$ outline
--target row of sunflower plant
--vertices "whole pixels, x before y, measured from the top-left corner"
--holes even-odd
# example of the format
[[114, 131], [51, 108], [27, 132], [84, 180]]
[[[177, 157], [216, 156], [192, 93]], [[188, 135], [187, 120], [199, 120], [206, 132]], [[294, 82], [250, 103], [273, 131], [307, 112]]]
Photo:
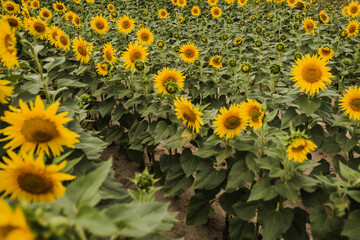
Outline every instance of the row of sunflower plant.
[[[217, 200], [226, 213], [224, 238], [237, 239], [313, 239], [359, 239], [360, 202], [359, 181], [359, 149], [360, 91], [358, 87], [360, 54], [359, 27], [360, 5], [358, 1], [344, 1], [340, 4], [299, 0], [233, 0], [111, 1], [81, 0], [54, 2], [31, 0], [3, 1], [0, 40], [0, 56], [3, 66], [1, 76], [1, 125], [3, 161], [0, 166], [0, 190], [7, 202], [8, 198], [21, 200], [10, 203], [0, 202], [8, 219], [0, 228], [2, 235], [26, 233], [29, 237], [79, 239], [102, 236], [123, 236], [137, 238], [152, 234], [148, 239], [160, 239], [159, 234], [171, 228], [175, 214], [167, 212], [167, 205], [154, 202], [153, 177], [146, 171], [135, 176], [140, 192], [127, 192], [114, 179], [110, 161], [101, 164], [98, 160], [105, 146], [117, 141], [125, 147], [128, 158], [149, 169], [164, 187], [166, 196], [177, 196], [191, 188], [196, 192], [189, 202], [186, 223], [190, 225], [204, 225], [214, 212], [212, 205]], [[159, 158], [155, 158], [158, 147], [168, 150]], [[326, 158], [314, 161], [313, 157], [325, 154]], [[66, 185], [66, 192], [61, 182], [76, 179]]]

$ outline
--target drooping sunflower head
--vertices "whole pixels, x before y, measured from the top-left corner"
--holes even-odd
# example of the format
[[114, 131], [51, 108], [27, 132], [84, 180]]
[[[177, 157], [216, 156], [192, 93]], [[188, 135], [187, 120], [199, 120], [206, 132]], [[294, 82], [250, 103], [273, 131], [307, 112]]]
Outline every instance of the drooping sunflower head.
[[313, 95], [321, 90], [326, 89], [325, 83], [331, 83], [330, 77], [331, 79], [333, 76], [330, 71], [330, 70], [326, 65], [326, 60], [321, 58], [317, 55], [309, 56], [311, 55], [307, 54], [300, 59], [296, 60], [296, 64], [292, 67], [291, 71], [293, 82], [295, 83], [294, 86], [300, 88], [300, 92], [304, 92], [307, 94]]
[[165, 94], [173, 94], [175, 90], [168, 91], [167, 86], [170, 82], [176, 84], [176, 90], [181, 89], [183, 90], [185, 77], [182, 72], [175, 69], [170, 69], [166, 67], [161, 70], [159, 70], [157, 74], [154, 78], [154, 88], [155, 88], [157, 92]]
[[222, 68], [222, 58], [219, 56], [217, 55], [213, 57], [210, 60], [209, 65], [210, 65], [218, 69]]
[[360, 120], [360, 88], [357, 87], [359, 86], [350, 86], [348, 90], [344, 90], [343, 95], [344, 96], [339, 99], [340, 101], [340, 107], [343, 112], [344, 110], [345, 115], [349, 115], [350, 120]]
[[3, 148], [12, 150], [20, 147], [20, 153], [34, 153], [41, 154], [45, 153], [50, 157], [50, 149], [53, 156], [59, 156], [63, 150], [63, 145], [73, 148], [75, 143], [80, 142], [75, 138], [79, 137], [77, 134], [64, 127], [63, 125], [71, 120], [70, 118], [65, 118], [67, 112], [56, 115], [59, 103], [55, 103], [51, 105], [46, 109], [39, 95], [37, 96], [34, 104], [30, 101], [30, 108], [21, 99], [19, 102], [20, 109], [11, 108], [11, 111], [6, 111], [5, 116], [1, 117], [1, 121], [8, 123], [10, 126], [0, 130], [0, 131], [5, 137], [0, 141], [6, 141], [10, 140]]
[[108, 4], [107, 7], [107, 9], [111, 12], [115, 10], [115, 8], [113, 4]]
[[316, 23], [314, 22], [312, 18], [310, 18], [306, 17], [303, 21], [302, 24], [303, 22], [303, 27], [306, 33], [315, 34]]
[[107, 20], [100, 13], [100, 15], [93, 17], [91, 21], [91, 28], [97, 33], [101, 35], [105, 35], [109, 28]]
[[190, 63], [194, 62], [199, 56], [199, 52], [197, 48], [194, 44], [190, 43], [186, 43], [185, 45], [184, 43], [180, 49], [180, 55], [185, 62]]
[[21, 29], [22, 25], [21, 19], [17, 16], [13, 15], [4, 15], [3, 17], [2, 15], [2, 20], [7, 21], [12, 30], [17, 31], [20, 29]]
[[25, 27], [27, 31], [29, 31], [30, 34], [34, 36], [36, 35], [42, 40], [46, 38], [47, 27], [47, 23], [38, 17], [39, 18], [30, 18], [26, 19], [25, 23]]
[[323, 23], [327, 23], [329, 22], [329, 18], [327, 14], [323, 9], [319, 14], [319, 20]]
[[121, 17], [120, 17], [117, 23], [118, 30], [122, 33], [127, 35], [128, 34], [132, 32], [135, 27], [135, 21], [129, 17], [125, 15]]
[[73, 42], [73, 50], [75, 54], [77, 61], [79, 61], [84, 64], [87, 64], [89, 61], [89, 57], [91, 54], [93, 50], [93, 48], [92, 44], [82, 39], [80, 35], [79, 37], [76, 37]]
[[360, 14], [360, 6], [359, 2], [355, 1], [351, 1], [348, 6], [347, 11], [349, 15], [350, 16], [354, 18], [358, 17]]
[[10, 98], [8, 98], [12, 95], [14, 88], [15, 87], [10, 86], [6, 86], [12, 83], [11, 82], [6, 80], [0, 80], [0, 103], [3, 104], [7, 104], [9, 102]]
[[208, 4], [211, 6], [216, 6], [216, 5], [218, 1], [219, 0], [208, 0]]
[[109, 63], [105, 62], [101, 63], [100, 63], [96, 65], [96, 71], [99, 75], [104, 76], [106, 76], [108, 74], [110, 67]]
[[60, 33], [60, 28], [56, 27], [58, 26], [53, 25], [47, 29], [47, 31], [46, 36], [49, 41], [51, 45], [56, 46], [57, 46], [59, 31]]
[[226, 134], [226, 140], [232, 138], [237, 135], [240, 135], [241, 131], [242, 130], [246, 130], [247, 122], [246, 120], [242, 118], [242, 110], [240, 105], [238, 104], [232, 104], [227, 110], [224, 106], [220, 108], [220, 114], [217, 115], [213, 124], [216, 128], [214, 131], [220, 138], [224, 137]]
[[55, 11], [59, 11], [64, 12], [66, 11], [66, 9], [65, 5], [61, 2], [56, 1], [56, 3], [53, 3], [53, 7]]
[[201, 115], [204, 115], [199, 111], [199, 107], [195, 108], [191, 103], [190, 100], [186, 99], [183, 95], [181, 98], [176, 97], [174, 101], [175, 109], [177, 118], [183, 120], [183, 124], [185, 124], [194, 132], [199, 133], [201, 125], [203, 125], [203, 121], [202, 120]]
[[58, 38], [57, 38], [58, 40], [56, 46], [61, 49], [65, 51], [69, 51], [70, 49], [70, 41], [68, 37], [65, 33], [64, 31], [60, 30], [58, 33]]
[[142, 61], [143, 62], [145, 61], [147, 56], [149, 55], [148, 50], [147, 48], [138, 42], [132, 43], [130, 42], [127, 49], [122, 53], [121, 58], [122, 59], [126, 62], [124, 63], [126, 70], [130, 68], [132, 72], [136, 70], [135, 66], [135, 62], [138, 60]]
[[212, 7], [210, 11], [213, 18], [220, 18], [222, 14], [222, 10], [218, 7], [214, 6], [215, 7]]
[[296, 6], [297, 0], [287, 0], [288, 5], [291, 7], [292, 7]]
[[102, 50], [103, 54], [103, 56], [104, 60], [108, 62], [110, 65], [114, 65], [117, 59], [115, 56], [116, 49], [113, 49], [112, 44], [112, 42], [111, 44], [110, 42], [105, 44]]
[[20, 10], [20, 6], [12, 1], [2, 1], [2, 7], [6, 12], [8, 14], [15, 14], [19, 12]]
[[350, 37], [358, 35], [359, 31], [359, 22], [356, 21], [358, 20], [353, 20], [348, 23], [350, 24], [348, 24], [346, 29], [348, 33], [348, 37]]
[[254, 128], [255, 130], [260, 128], [262, 125], [262, 120], [264, 116], [264, 112], [262, 111], [260, 103], [254, 100], [248, 99], [247, 102], [243, 102], [241, 105], [242, 111], [242, 118], [249, 122], [249, 126], [250, 126]]
[[66, 161], [64, 161], [59, 165], [54, 164], [46, 166], [42, 155], [38, 156], [35, 160], [32, 154], [26, 154], [18, 155], [11, 151], [6, 152], [10, 157], [3, 157], [4, 163], [0, 163], [0, 175], [3, 180], [0, 184], [0, 191], [5, 191], [4, 196], [10, 195], [10, 199], [25, 199], [30, 202], [51, 202], [63, 196], [65, 189], [61, 181], [66, 181], [73, 180], [75, 176], [59, 172], [62, 169], [66, 166]]
[[52, 18], [52, 14], [51, 11], [47, 8], [42, 8], [39, 14], [40, 16], [46, 20], [50, 20]]
[[312, 141], [307, 139], [307, 138], [302, 137], [298, 136], [300, 137], [295, 137], [291, 138], [288, 144], [287, 149], [288, 159], [291, 161], [303, 163], [303, 161], [307, 159], [307, 154], [316, 149], [318, 147]]
[[7, 68], [12, 69], [16, 66], [20, 66], [19, 65], [17, 54], [17, 50], [16, 46], [17, 42], [16, 37], [9, 24], [7, 20], [1, 18], [0, 23], [0, 57], [1, 61]]
[[237, 1], [238, 5], [243, 6], [249, 1], [247, 0], [239, 0]]
[[322, 46], [318, 51], [318, 55], [319, 54], [321, 58], [325, 59], [325, 61], [328, 61], [332, 59], [334, 52], [328, 45], [324, 45], [326, 46]]
[[192, 7], [191, 14], [194, 16], [199, 16], [201, 12], [200, 8], [198, 8], [200, 7], [196, 5]]
[[79, 16], [77, 15], [75, 15], [74, 18], [73, 23], [75, 27], [80, 27], [81, 25], [81, 20]]
[[161, 9], [158, 11], [158, 15], [161, 19], [165, 19], [168, 15], [168, 11], [167, 13], [166, 9]]
[[153, 41], [153, 35], [151, 31], [147, 28], [143, 28], [145, 27], [141, 28], [140, 29], [137, 33], [137, 39], [141, 44], [146, 45], [150, 45]]

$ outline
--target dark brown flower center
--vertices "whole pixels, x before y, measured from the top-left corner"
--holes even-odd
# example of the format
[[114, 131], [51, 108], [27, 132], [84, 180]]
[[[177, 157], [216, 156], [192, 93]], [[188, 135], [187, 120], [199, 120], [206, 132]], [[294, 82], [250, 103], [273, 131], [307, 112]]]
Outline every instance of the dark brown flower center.
[[259, 117], [260, 117], [261, 113], [260, 112], [257, 108], [252, 108], [250, 111], [250, 116], [252, 121], [257, 122]]
[[8, 18], [7, 20], [10, 26], [14, 28], [18, 27], [19, 25], [19, 23], [16, 19], [12, 18]]
[[12, 36], [9, 34], [7, 34], [4, 39], [5, 41], [5, 47], [7, 50], [7, 51], [11, 53], [14, 52], [15, 48], [14, 50], [14, 42]]
[[13, 4], [9, 4], [4, 7], [9, 11], [14, 11], [15, 10], [15, 6]]
[[37, 175], [33, 173], [23, 173], [19, 175], [17, 180], [19, 185], [21, 189], [32, 194], [41, 194], [48, 193], [53, 187], [53, 183], [50, 179], [43, 175]]
[[62, 44], [62, 45], [66, 45], [64, 46], [68, 45], [69, 41], [68, 41], [67, 37], [63, 36], [61, 36], [59, 40]]
[[234, 129], [241, 125], [241, 119], [236, 116], [230, 116], [230, 117], [226, 119], [224, 124], [227, 129]]
[[126, 29], [130, 28], [130, 24], [129, 21], [125, 21], [122, 23], [122, 27], [125, 29]]
[[80, 19], [79, 18], [75, 18], [75, 23], [78, 24], [80, 23]]
[[190, 49], [186, 50], [185, 53], [186, 57], [190, 58], [194, 57], [195, 53]]
[[98, 21], [97, 23], [96, 21], [96, 27], [101, 30], [104, 29], [105, 26], [103, 22], [102, 21]]
[[350, 32], [348, 33], [352, 33], [356, 32], [357, 26], [353, 24], [353, 25], [350, 26], [348, 31]]
[[7, 239], [7, 236], [13, 231], [19, 228], [11, 225], [4, 225], [6, 226], [1, 226], [0, 229], [0, 239]]
[[144, 33], [141, 35], [141, 37], [143, 41], [147, 41], [149, 38], [148, 34]]
[[296, 147], [292, 147], [292, 151], [294, 152], [298, 152], [302, 151], [305, 147], [305, 145], [301, 145], [297, 147], [295, 148]]
[[350, 12], [354, 14], [356, 14], [358, 11], [358, 7], [356, 6], [354, 6], [350, 8]]
[[360, 111], [360, 98], [356, 98], [352, 100], [350, 106], [354, 111]]
[[59, 4], [57, 4], [56, 7], [58, 10], [63, 10], [64, 9], [63, 5]]
[[87, 57], [87, 50], [85, 46], [80, 45], [79, 47], [78, 45], [78, 50], [79, 54], [85, 57], [86, 55]]
[[35, 30], [39, 33], [44, 32], [45, 30], [45, 25], [40, 22], [35, 22], [34, 25], [33, 24]]
[[188, 108], [183, 112], [183, 115], [184, 119], [188, 121], [189, 122], [194, 123], [196, 120], [196, 115], [193, 110], [192, 110]]
[[105, 54], [107, 60], [110, 61], [112, 60], [112, 55], [108, 50]]
[[134, 62], [137, 60], [139, 60], [141, 57], [141, 53], [139, 52], [134, 52], [131, 57], [131, 61]]
[[313, 83], [317, 82], [321, 79], [322, 75], [322, 73], [320, 69], [312, 66], [310, 65], [311, 66], [307, 65], [309, 66], [305, 66], [302, 71], [302, 76], [305, 81], [309, 83]]
[[21, 131], [27, 141], [37, 143], [45, 143], [50, 141], [54, 139], [59, 136], [59, 134], [54, 123], [46, 119], [38, 118], [33, 118], [24, 121], [24, 124]]

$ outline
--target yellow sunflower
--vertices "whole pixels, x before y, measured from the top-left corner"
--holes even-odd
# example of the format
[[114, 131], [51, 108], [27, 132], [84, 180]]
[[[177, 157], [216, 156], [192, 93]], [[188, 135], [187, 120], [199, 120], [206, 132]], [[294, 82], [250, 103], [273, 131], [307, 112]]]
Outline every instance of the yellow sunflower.
[[187, 1], [185, 0], [177, 0], [177, 6], [183, 7], [187, 5]]
[[16, 37], [10, 26], [7, 21], [2, 19], [3, 20], [0, 20], [0, 55], [1, 61], [7, 68], [12, 69], [16, 66], [20, 66], [19, 65], [17, 54], [17, 50], [16, 46], [17, 42]]
[[46, 20], [50, 20], [52, 18], [52, 14], [51, 11], [47, 8], [42, 8], [39, 14], [40, 16]]
[[112, 43], [108, 42], [110, 43], [106, 43], [103, 47], [102, 51], [103, 55], [103, 57], [110, 65], [114, 65], [117, 59], [114, 55], [115, 55], [116, 49], [113, 49], [112, 44]]
[[292, 7], [296, 6], [297, 2], [297, 0], [287, 0], [288, 5], [291, 7]]
[[158, 12], [158, 14], [161, 19], [165, 19], [168, 15], [168, 11], [167, 13], [166, 9], [160, 9]]
[[237, 3], [238, 5], [243, 6], [249, 1], [247, 0], [238, 0]]
[[326, 87], [325, 83], [331, 83], [330, 78], [335, 77], [331, 73], [329, 68], [326, 65], [326, 60], [321, 58], [317, 55], [309, 56], [311, 55], [307, 54], [301, 58], [296, 60], [296, 65], [293, 65], [291, 72], [292, 76], [291, 78], [295, 82], [294, 86], [300, 88], [300, 91], [312, 95], [319, 92], [320, 89], [325, 89]]
[[199, 52], [197, 48], [194, 44], [190, 43], [186, 43], [185, 45], [184, 43], [180, 49], [180, 56], [183, 58], [184, 62], [191, 63], [195, 61], [199, 56]]
[[233, 43], [235, 46], [236, 44], [236, 46], [241, 44], [243, 40], [242, 38], [236, 38]]
[[57, 46], [59, 32], [62, 31], [57, 26], [53, 25], [52, 26], [48, 28], [46, 35], [47, 38], [51, 45], [56, 46]]
[[126, 70], [130, 68], [132, 72], [135, 71], [135, 62], [138, 60], [143, 62], [145, 61], [147, 56], [149, 55], [148, 50], [145, 46], [142, 45], [137, 42], [133, 43], [129, 43], [128, 47], [125, 52], [122, 53], [121, 58], [122, 59], [126, 62], [124, 63]]
[[4, 80], [0, 80], [0, 103], [3, 104], [7, 104], [9, 102], [10, 98], [8, 98], [12, 95], [14, 88], [15, 87], [9, 86], [5, 86], [11, 83], [10, 81]]
[[29, 18], [25, 20], [25, 27], [27, 31], [29, 31], [30, 34], [34, 36], [37, 35], [39, 39], [44, 40], [46, 37], [47, 27], [48, 29], [46, 22], [41, 19], [39, 17], [37, 18]]
[[226, 140], [232, 138], [236, 135], [240, 135], [241, 130], [246, 130], [247, 122], [246, 120], [242, 118], [242, 110], [240, 105], [238, 104], [232, 104], [229, 109], [224, 108], [226, 107], [221, 107], [220, 110], [220, 114], [217, 115], [213, 124], [216, 128], [213, 132], [217, 134], [221, 138], [226, 135]]
[[295, 8], [299, 10], [305, 10], [306, 6], [306, 2], [302, 0], [297, 0], [297, 2]]
[[212, 7], [210, 11], [211, 11], [211, 14], [213, 18], [220, 18], [222, 14], [222, 10], [218, 7], [214, 6], [215, 7]]
[[110, 12], [114, 11], [115, 8], [113, 4], [109, 4], [108, 3], [107, 8]]
[[25, 216], [20, 207], [18, 207], [13, 210], [4, 200], [0, 199], [0, 210], [1, 214], [0, 229], [0, 235], [2, 240], [33, 240], [35, 239], [32, 233], [30, 228], [27, 224]]
[[91, 28], [97, 33], [101, 35], [105, 35], [109, 28], [107, 20], [101, 14], [98, 16], [92, 17], [91, 24]]
[[129, 17], [125, 15], [121, 17], [120, 17], [117, 23], [118, 30], [122, 33], [127, 35], [128, 34], [132, 32], [135, 27], [135, 21]]
[[[170, 69], [166, 67], [161, 70], [159, 70], [157, 74], [154, 78], [154, 88], [155, 88], [157, 92], [165, 94], [171, 94], [175, 93], [177, 89], [183, 89], [185, 77], [182, 72], [175, 69]], [[167, 87], [169, 87], [169, 83], [171, 85], [170, 92], [168, 91]]]
[[54, 164], [46, 166], [44, 163], [43, 154], [34, 159], [33, 154], [26, 154], [18, 155], [11, 151], [7, 151], [8, 157], [3, 157], [4, 163], [0, 163], [0, 176], [2, 180], [0, 184], [0, 191], [5, 191], [2, 196], [10, 196], [11, 199], [25, 199], [30, 202], [51, 202], [63, 196], [65, 192], [65, 188], [60, 181], [67, 181], [72, 180], [76, 177], [74, 176], [60, 172], [58, 172], [66, 166], [66, 161], [64, 161], [58, 165]]
[[65, 5], [61, 2], [56, 1], [56, 3], [53, 3], [53, 7], [55, 11], [59, 11], [64, 12], [66, 11], [66, 9]]
[[355, 1], [351, 1], [348, 5], [348, 11], [347, 11], [349, 15], [353, 18], [355, 18], [359, 16], [360, 14], [360, 6], [359, 2]]
[[15, 3], [12, 1], [2, 1], [2, 7], [6, 12], [8, 14], [14, 14], [19, 12], [20, 10], [20, 9], [19, 5]]
[[222, 58], [219, 56], [217, 55], [213, 57], [210, 60], [209, 65], [210, 65], [218, 69], [222, 68]]
[[79, 37], [76, 37], [73, 42], [73, 51], [75, 52], [76, 60], [82, 62], [80, 63], [87, 64], [89, 61], [89, 57], [91, 54], [93, 50], [93, 48], [92, 44], [82, 39], [80, 35]]
[[56, 39], [58, 39], [57, 44], [56, 46], [61, 49], [65, 51], [69, 51], [70, 49], [70, 41], [68, 37], [65, 33], [64, 31], [60, 30], [58, 34], [58, 38]]
[[348, 23], [350, 24], [348, 24], [346, 29], [348, 33], [348, 37], [350, 37], [358, 35], [359, 31], [359, 22], [356, 21], [358, 20], [353, 20]]
[[100, 63], [96, 65], [96, 71], [99, 75], [104, 76], [106, 76], [108, 74], [109, 68], [109, 64], [107, 63]]
[[201, 125], [205, 125], [204, 124], [202, 120], [201, 115], [204, 115], [199, 111], [199, 107], [195, 108], [193, 106], [190, 101], [183, 96], [181, 96], [181, 98], [176, 97], [174, 101], [175, 109], [177, 118], [183, 120], [183, 124], [185, 124], [194, 132], [199, 133]]
[[349, 90], [344, 90], [343, 95], [344, 96], [339, 99], [340, 103], [340, 106], [341, 110], [345, 112], [345, 115], [349, 115], [349, 118], [353, 120], [360, 120], [360, 89], [356, 86], [350, 86]]
[[303, 27], [306, 33], [315, 34], [315, 30], [314, 30], [316, 27], [316, 25], [312, 18], [310, 18], [307, 17], [303, 20], [302, 24], [303, 22]]
[[81, 2], [81, 0], [74, 0], [75, 3], [80, 4]]
[[260, 103], [254, 100], [248, 99], [247, 102], [243, 102], [241, 105], [242, 113], [242, 118], [247, 121], [248, 121], [249, 125], [249, 126], [253, 127], [254, 130], [259, 129], [262, 125], [262, 120], [264, 116], [264, 112], [262, 111]]
[[38, 0], [33, 0], [31, 4], [31, 8], [35, 9], [39, 8], [40, 4]]
[[4, 15], [3, 17], [2, 15], [2, 20], [7, 21], [10, 26], [12, 30], [17, 31], [20, 29], [21, 29], [22, 25], [21, 19], [17, 16], [13, 15]]
[[334, 52], [329, 46], [325, 46], [321, 47], [318, 51], [318, 53], [322, 59], [323, 58], [326, 61], [328, 61], [332, 59]]
[[150, 45], [153, 41], [153, 35], [149, 29], [147, 28], [141, 28], [137, 33], [137, 39], [141, 44], [146, 45]]
[[73, 22], [74, 20], [75, 13], [71, 11], [67, 11], [69, 12], [66, 12], [65, 16], [65, 20], [68, 21]]
[[211, 6], [216, 6], [216, 5], [218, 1], [219, 0], [208, 0], [208, 4]]
[[199, 16], [201, 12], [200, 8], [198, 8], [200, 7], [196, 5], [192, 7], [191, 14], [194, 16]]
[[236, 1], [234, 0], [225, 0], [225, 2], [229, 4], [232, 4]]
[[297, 137], [292, 139], [287, 148], [287, 152], [289, 160], [291, 161], [303, 163], [304, 160], [307, 160], [307, 154], [316, 149], [317, 147], [312, 141], [302, 137]]
[[329, 22], [329, 18], [325, 11], [323, 10], [322, 10], [319, 15], [319, 18], [322, 23], [328, 23]]
[[342, 10], [342, 12], [343, 16], [348, 17], [350, 16], [349, 11], [349, 6], [344, 6]]
[[81, 25], [81, 20], [79, 16], [77, 15], [75, 15], [74, 18], [73, 23], [75, 27], [80, 27]]
[[75, 143], [79, 142], [76, 138], [80, 136], [62, 126], [73, 119], [65, 118], [67, 112], [56, 115], [57, 110], [60, 104], [58, 102], [51, 105], [45, 110], [44, 104], [39, 96], [37, 96], [34, 104], [30, 101], [30, 109], [20, 98], [19, 103], [20, 109], [11, 108], [11, 111], [6, 111], [4, 116], [0, 118], [2, 121], [7, 122], [10, 126], [0, 130], [0, 133], [7, 136], [0, 141], [6, 141], [10, 140], [3, 148], [12, 150], [20, 147], [20, 153], [32, 153], [41, 154], [45, 152], [50, 157], [50, 149], [53, 155], [58, 157], [63, 150], [63, 145], [73, 149]]

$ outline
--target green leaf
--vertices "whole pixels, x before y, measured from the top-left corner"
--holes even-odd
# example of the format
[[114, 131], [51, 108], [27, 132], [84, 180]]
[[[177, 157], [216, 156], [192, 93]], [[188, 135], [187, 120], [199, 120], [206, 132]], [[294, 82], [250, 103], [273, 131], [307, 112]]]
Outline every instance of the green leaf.
[[269, 178], [260, 178], [253, 186], [251, 190], [250, 197], [249, 196], [248, 202], [262, 199], [266, 201], [270, 200], [276, 197], [278, 194], [273, 185], [271, 185], [270, 180]]
[[349, 196], [357, 202], [360, 203], [360, 191], [358, 190], [349, 190], [347, 193]]
[[57, 86], [60, 87], [64, 87], [62, 86], [69, 87], [86, 87], [87, 85], [87, 84], [80, 82], [76, 80], [61, 78], [63, 79], [58, 79], [57, 82]]
[[278, 178], [275, 182], [275, 189], [280, 195], [286, 199], [296, 203], [299, 201], [298, 194], [298, 190], [296, 186], [293, 186], [291, 182], [286, 182], [286, 183], [279, 179]]
[[258, 201], [248, 203], [239, 201], [239, 202], [233, 205], [234, 210], [237, 216], [241, 219], [247, 221], [255, 217], [257, 208], [259, 207], [259, 202], [256, 202]]
[[360, 210], [355, 210], [350, 213], [348, 218], [346, 222], [342, 232], [341, 235], [348, 237], [355, 240], [359, 240], [360, 238], [360, 223], [359, 225], [360, 219]]
[[204, 224], [208, 221], [208, 217], [212, 215], [213, 215], [214, 211], [210, 203], [210, 199], [207, 199], [204, 194], [200, 193], [198, 193], [193, 196], [190, 200], [188, 206], [186, 221], [187, 226], [188, 225], [200, 225]]
[[110, 171], [112, 164], [112, 159], [110, 158], [109, 160], [101, 164], [97, 169], [82, 177], [81, 177], [74, 182], [69, 185], [66, 190], [66, 197], [78, 206], [85, 204], [91, 201], [94, 196], [107, 177]]
[[301, 110], [308, 116], [314, 113], [321, 105], [321, 99], [317, 98], [313, 98], [311, 99], [307, 96], [309, 95], [302, 95], [298, 97], [298, 101], [297, 102]]
[[182, 147], [186, 144], [190, 142], [193, 138], [195, 136], [193, 132], [192, 134], [190, 129], [189, 131], [187, 128], [178, 128], [177, 133], [172, 136], [168, 139], [164, 145], [164, 147], [169, 148], [175, 148]]
[[311, 230], [314, 238], [317, 239], [340, 239], [340, 235], [341, 227], [342, 222], [341, 219], [335, 216], [328, 216], [323, 206], [318, 206], [314, 208], [313, 208], [310, 214], [310, 218]]
[[153, 134], [154, 140], [156, 144], [161, 142], [163, 140], [176, 133], [176, 128], [174, 125], [170, 125], [168, 124], [164, 121], [161, 121], [157, 123], [155, 130]]
[[208, 190], [216, 188], [218, 186], [225, 180], [226, 176], [226, 171], [224, 170], [216, 170], [211, 162], [201, 162], [198, 166], [197, 171], [198, 169], [196, 176], [193, 186], [194, 189], [206, 189]]
[[291, 122], [293, 127], [296, 127], [300, 125], [306, 121], [306, 115], [304, 114], [298, 114], [295, 109], [291, 107], [284, 113], [281, 124], [281, 129], [284, 129], [289, 127]]
[[254, 239], [255, 233], [255, 227], [253, 223], [251, 223], [247, 222], [235, 217], [236, 218], [231, 219], [229, 227], [230, 239], [233, 240], [245, 240]]
[[185, 148], [182, 153], [180, 159], [181, 166], [183, 169], [187, 177], [190, 177], [197, 168], [199, 164], [199, 163], [203, 160], [198, 157], [192, 154], [192, 152], [189, 148]]
[[194, 155], [202, 158], [208, 158], [217, 155], [222, 149], [219, 145], [213, 146], [215, 145], [209, 145], [205, 143], [199, 148], [197, 152], [194, 153]]
[[44, 64], [43, 67], [43, 68], [47, 70], [48, 73], [54, 68], [57, 66], [58, 66], [64, 63], [66, 59], [65, 56], [60, 56], [62, 57], [49, 57], [43, 60], [44, 61], [49, 63]]
[[246, 188], [242, 188], [237, 191], [228, 193], [228, 192], [223, 193], [220, 197], [219, 201], [223, 210], [232, 215], [236, 215], [236, 213], [233, 207], [233, 205], [240, 201], [244, 202], [248, 198], [249, 194], [250, 191]]
[[266, 240], [273, 240], [278, 238], [289, 229], [290, 226], [293, 218], [293, 210], [289, 209], [290, 208], [287, 208], [278, 210], [274, 209], [266, 209], [260, 213], [259, 219], [261, 222], [263, 226], [263, 239]]
[[308, 240], [309, 238], [308, 234], [306, 230], [306, 224], [308, 221], [308, 213], [304, 210], [298, 207], [295, 207], [293, 213], [294, 211], [294, 216], [290, 227], [287, 231], [283, 236], [284, 240]]
[[226, 191], [233, 191], [238, 188], [242, 187], [247, 183], [252, 182], [254, 179], [254, 173], [248, 169], [243, 159], [241, 159], [235, 163], [231, 168], [228, 176], [226, 188]]
[[347, 152], [354, 148], [357, 144], [359, 140], [357, 137], [353, 137], [350, 139], [346, 136], [346, 132], [344, 131], [337, 133], [335, 140], [339, 144], [342, 151], [343, 152]]

